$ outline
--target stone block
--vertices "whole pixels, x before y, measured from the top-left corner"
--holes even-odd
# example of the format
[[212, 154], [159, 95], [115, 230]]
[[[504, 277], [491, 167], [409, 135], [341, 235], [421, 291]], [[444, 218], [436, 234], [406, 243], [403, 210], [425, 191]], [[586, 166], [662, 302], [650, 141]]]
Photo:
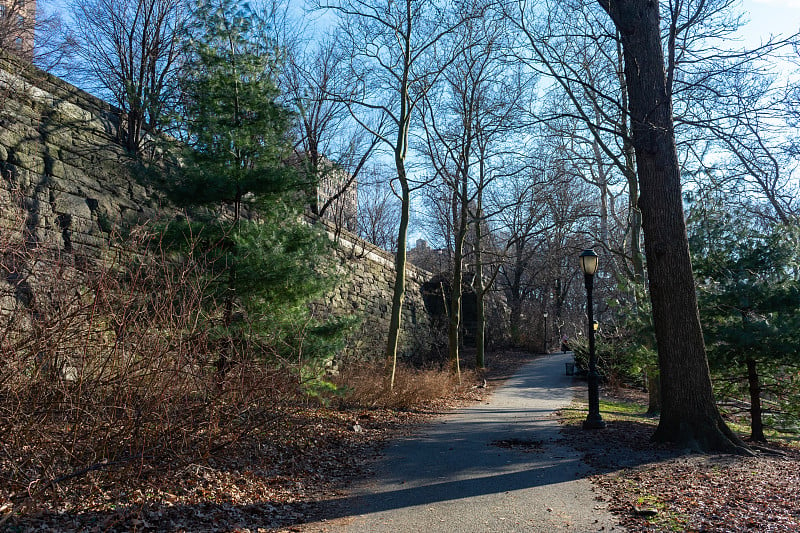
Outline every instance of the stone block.
[[69, 193], [61, 192], [54, 194], [52, 202], [53, 206], [53, 211], [58, 214], [66, 214], [70, 215], [75, 219], [81, 218], [91, 220], [92, 214], [85, 197], [77, 196]]

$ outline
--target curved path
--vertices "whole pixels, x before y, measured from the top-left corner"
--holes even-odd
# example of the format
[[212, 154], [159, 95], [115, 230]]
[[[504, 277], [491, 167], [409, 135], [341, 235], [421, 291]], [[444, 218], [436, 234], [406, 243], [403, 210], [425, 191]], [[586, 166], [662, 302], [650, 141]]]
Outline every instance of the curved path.
[[388, 445], [383, 458], [374, 466], [376, 476], [355, 486], [349, 496], [327, 504], [323, 514], [328, 520], [308, 525], [307, 531], [363, 533], [396, 532], [568, 532], [622, 531], [603, 503], [596, 499], [590, 482], [584, 479], [590, 470], [579, 458], [579, 454], [562, 441], [552, 412], [570, 403], [575, 393], [571, 377], [565, 376], [565, 362], [571, 361], [571, 354], [558, 354], [539, 358], [526, 365], [483, 403], [459, 410], [424, 428], [422, 433]]

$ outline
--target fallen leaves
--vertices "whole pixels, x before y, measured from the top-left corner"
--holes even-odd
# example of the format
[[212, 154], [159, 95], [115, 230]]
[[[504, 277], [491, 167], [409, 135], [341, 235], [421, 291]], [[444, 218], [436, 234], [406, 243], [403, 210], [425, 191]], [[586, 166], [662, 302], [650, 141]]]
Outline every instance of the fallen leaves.
[[527, 453], [540, 450], [543, 445], [543, 441], [539, 440], [525, 439], [512, 438], [510, 439], [496, 440], [490, 443], [493, 446], [503, 448], [520, 450]]
[[[289, 430], [262, 433], [200, 463], [176, 468], [167, 461], [148, 465], [143, 473], [131, 468], [93, 472], [82, 478], [48, 491], [45, 498], [38, 500], [36, 508], [14, 514], [6, 526], [13, 531], [52, 531], [100, 529], [104, 531], [224, 531], [271, 529], [296, 522], [305, 515], [321, 491], [329, 490], [348, 478], [359, 473], [361, 458], [370, 454], [370, 450], [391, 435], [393, 426], [414, 421], [414, 417], [385, 410], [371, 413], [369, 418], [361, 421], [362, 433], [352, 431], [352, 413], [321, 409], [305, 408], [285, 412]], [[0, 502], [9, 502], [12, 495], [0, 488]]]
[[607, 428], [601, 432], [582, 431], [577, 421], [561, 427], [565, 437], [584, 454], [585, 459], [599, 472], [591, 478], [623, 526], [633, 532], [692, 531], [699, 532], [761, 532], [784, 533], [800, 531], [800, 504], [797, 496], [800, 492], [800, 451], [785, 446], [776, 448], [784, 455], [762, 454], [752, 457], [688, 454], [684, 451], [648, 442], [657, 421], [640, 416], [633, 419], [618, 417], [607, 421]]

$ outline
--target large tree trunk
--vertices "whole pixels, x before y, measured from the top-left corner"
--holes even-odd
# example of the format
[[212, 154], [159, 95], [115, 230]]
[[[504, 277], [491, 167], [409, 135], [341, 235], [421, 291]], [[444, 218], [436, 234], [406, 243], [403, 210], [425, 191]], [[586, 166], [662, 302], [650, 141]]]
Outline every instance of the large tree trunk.
[[648, 406], [647, 415], [656, 415], [661, 412], [660, 381], [657, 369], [653, 368], [646, 372], [646, 378], [648, 393]]
[[671, 99], [667, 91], [659, 20], [659, 3], [651, 0], [598, 0], [618, 29], [623, 46], [626, 83], [630, 100], [631, 125], [640, 189], [639, 203], [645, 240], [645, 251], [660, 369], [662, 412], [654, 440], [674, 442], [692, 449], [709, 451], [746, 452], [746, 448], [724, 423], [715, 404], [700, 323], [682, 205], [680, 177], [674, 134]]

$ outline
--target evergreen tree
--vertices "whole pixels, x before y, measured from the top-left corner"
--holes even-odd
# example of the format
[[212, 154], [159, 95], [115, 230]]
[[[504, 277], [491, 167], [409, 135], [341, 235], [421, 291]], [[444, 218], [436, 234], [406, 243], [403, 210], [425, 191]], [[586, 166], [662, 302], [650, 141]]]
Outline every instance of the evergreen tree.
[[234, 0], [201, 0], [197, 6], [188, 36], [189, 59], [183, 83], [184, 104], [189, 148], [185, 177], [182, 183], [182, 196], [192, 204], [227, 205], [233, 207], [233, 223], [239, 221], [246, 194], [251, 202], [257, 198], [296, 190], [299, 184], [293, 177], [297, 175], [285, 163], [291, 152], [290, 129], [293, 117], [290, 111], [278, 102], [279, 92], [276, 83], [279, 63], [278, 48], [263, 39], [264, 32], [247, 6]]
[[215, 279], [217, 315], [211, 314], [210, 328], [220, 340], [217, 367], [221, 377], [237, 357], [275, 357], [300, 363], [299, 373], [305, 375], [335, 350], [343, 324], [317, 321], [309, 304], [330, 286], [325, 259], [329, 239], [304, 222], [298, 206], [305, 205], [304, 185], [289, 162], [292, 114], [278, 102], [279, 93], [275, 81], [279, 66], [278, 49], [262, 37], [265, 33], [246, 4], [230, 0], [201, 1], [196, 8], [187, 41], [190, 54], [183, 83], [185, 117], [184, 128], [188, 140], [174, 194], [178, 202], [191, 208], [191, 224], [174, 224], [170, 235], [196, 257], [201, 255], [208, 275]]
[[[746, 222], [747, 217], [735, 217], [728, 211], [698, 205], [690, 212], [689, 223], [692, 230], [690, 240], [698, 283], [701, 316], [712, 369], [719, 374], [746, 378], [751, 418], [751, 440], [765, 441], [762, 403], [765, 390], [769, 389], [773, 398], [793, 397], [783, 386], [792, 386], [790, 367], [800, 364], [796, 343], [800, 335], [800, 311], [797, 305], [800, 294], [800, 281], [798, 277], [798, 228], [784, 225], [772, 225], [760, 228]], [[789, 410], [797, 411], [796, 400]]]

